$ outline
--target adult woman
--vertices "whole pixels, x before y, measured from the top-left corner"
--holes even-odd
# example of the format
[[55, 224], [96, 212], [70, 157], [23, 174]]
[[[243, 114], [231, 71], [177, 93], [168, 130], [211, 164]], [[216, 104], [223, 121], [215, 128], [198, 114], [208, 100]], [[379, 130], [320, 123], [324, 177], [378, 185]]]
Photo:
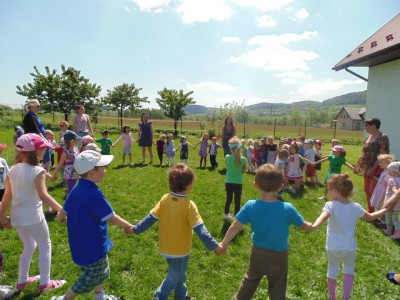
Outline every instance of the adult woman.
[[224, 154], [224, 158], [227, 154], [231, 154], [231, 152], [229, 148], [228, 141], [234, 136], [236, 136], [236, 128], [233, 123], [233, 120], [231, 116], [227, 116], [224, 121], [224, 125], [222, 126], [221, 143], [223, 148]]
[[[46, 135], [46, 130], [43, 121], [39, 118], [37, 114], [41, 111], [41, 105], [37, 99], [30, 99], [25, 106], [26, 113], [23, 120], [23, 125], [25, 133], [33, 133], [37, 134], [42, 137], [47, 142]], [[47, 149], [43, 157], [43, 166], [48, 172], [49, 170], [51, 157], [49, 148]]]
[[138, 140], [139, 144], [142, 148], [142, 163], [145, 163], [145, 154], [146, 148], [148, 149], [150, 160], [149, 164], [151, 164], [153, 160], [152, 146], [153, 142], [153, 133], [152, 122], [149, 121], [148, 114], [144, 112], [141, 115], [141, 123], [137, 124], [139, 125], [138, 132]]
[[366, 140], [363, 147], [362, 152], [362, 156], [364, 163], [365, 167], [364, 184], [364, 190], [366, 194], [368, 209], [369, 212], [373, 212], [375, 208], [371, 207], [370, 199], [377, 182], [374, 178], [374, 176], [379, 176], [379, 167], [377, 157], [380, 154], [388, 154], [390, 150], [389, 149], [389, 141], [388, 137], [379, 130], [380, 129], [381, 121], [377, 118], [369, 118], [365, 123], [365, 130], [369, 135]]
[[74, 116], [73, 121], [73, 130], [78, 136], [83, 137], [89, 134], [93, 135], [93, 132], [89, 116], [86, 114], [84, 114], [84, 106], [79, 104], [76, 108], [77, 114]]

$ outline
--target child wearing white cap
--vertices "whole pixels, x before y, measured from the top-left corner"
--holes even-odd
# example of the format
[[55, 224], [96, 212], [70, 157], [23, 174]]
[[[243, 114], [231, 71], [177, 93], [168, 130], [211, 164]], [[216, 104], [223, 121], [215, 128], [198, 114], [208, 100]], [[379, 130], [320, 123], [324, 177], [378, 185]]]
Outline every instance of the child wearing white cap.
[[114, 211], [104, 195], [96, 184], [102, 182], [105, 174], [105, 167], [111, 163], [114, 157], [111, 155], [101, 155], [98, 151], [86, 150], [79, 154], [76, 158], [74, 163], [74, 167], [76, 171], [80, 176], [78, 183], [68, 196], [64, 205], [58, 217], [60, 222], [64, 222], [68, 218], [67, 226], [68, 230], [69, 243], [73, 261], [80, 266], [82, 274], [65, 295], [57, 297], [52, 297], [53, 300], [62, 299], [73, 299], [79, 294], [89, 293], [93, 290], [95, 294], [94, 300], [117, 299], [117, 297], [105, 294], [103, 284], [110, 276], [110, 271], [108, 257], [108, 253], [114, 244], [109, 240], [107, 223], [110, 222], [114, 225], [128, 229], [134, 226], [117, 215]]

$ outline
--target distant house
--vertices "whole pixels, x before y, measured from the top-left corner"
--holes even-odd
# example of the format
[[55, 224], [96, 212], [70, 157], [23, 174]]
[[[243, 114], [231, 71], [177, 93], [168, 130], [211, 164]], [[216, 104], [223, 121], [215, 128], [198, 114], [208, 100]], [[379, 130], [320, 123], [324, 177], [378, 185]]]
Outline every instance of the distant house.
[[337, 129], [343, 130], [360, 131], [364, 129], [364, 124], [362, 119], [359, 113], [366, 110], [362, 108], [346, 107], [342, 107], [338, 114], [336, 116], [337, 123], [336, 124]]
[[391, 153], [395, 154], [398, 159], [400, 159], [399, 121], [400, 103], [400, 13], [360, 45], [333, 67], [335, 71], [345, 70], [362, 79], [362, 77], [352, 71], [348, 70], [349, 67], [369, 67], [368, 79], [363, 78], [364, 80], [368, 81], [366, 105], [365, 118], [378, 117], [382, 122], [381, 131], [389, 135]]

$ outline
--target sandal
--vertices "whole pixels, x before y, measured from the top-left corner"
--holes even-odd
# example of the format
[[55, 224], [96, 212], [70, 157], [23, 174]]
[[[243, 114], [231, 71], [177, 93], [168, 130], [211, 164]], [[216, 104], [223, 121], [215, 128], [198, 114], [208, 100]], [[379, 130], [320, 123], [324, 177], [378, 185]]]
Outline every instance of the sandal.
[[105, 295], [103, 299], [106, 300], [119, 300], [120, 298], [113, 295]]
[[40, 275], [37, 275], [33, 277], [28, 277], [27, 281], [23, 283], [19, 284], [19, 283], [17, 284], [15, 290], [17, 291], [15, 292], [20, 292], [22, 290], [29, 284], [36, 282], [40, 280]]
[[40, 292], [47, 292], [58, 288], [65, 284], [67, 282], [64, 280], [50, 280], [47, 284], [41, 285], [39, 287]]
[[386, 274], [387, 279], [392, 283], [396, 285], [400, 285], [400, 282], [396, 281], [395, 277], [396, 273], [394, 272], [390, 272]]

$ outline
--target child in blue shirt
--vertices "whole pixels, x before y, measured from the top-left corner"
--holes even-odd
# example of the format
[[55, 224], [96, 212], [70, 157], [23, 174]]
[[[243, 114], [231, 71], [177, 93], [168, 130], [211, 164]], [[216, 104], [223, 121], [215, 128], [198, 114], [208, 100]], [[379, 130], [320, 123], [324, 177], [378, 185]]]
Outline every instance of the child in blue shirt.
[[105, 295], [103, 284], [110, 276], [110, 271], [107, 253], [114, 246], [108, 236], [108, 232], [107, 221], [119, 227], [130, 228], [132, 225], [117, 215], [96, 183], [102, 182], [105, 174], [105, 167], [109, 165], [113, 159], [113, 155], [104, 155], [92, 150], [86, 150], [77, 156], [74, 163], [74, 168], [81, 178], [68, 196], [62, 210], [57, 217], [60, 222], [65, 222], [67, 217], [68, 235], [71, 253], [74, 262], [81, 267], [82, 274], [67, 293], [63, 296], [50, 298], [53, 300], [67, 300], [75, 298], [79, 294], [87, 293], [93, 290], [95, 294], [94, 300], [117, 299], [114, 295]]
[[254, 185], [260, 192], [260, 200], [249, 200], [235, 216], [235, 220], [228, 230], [221, 244], [225, 251], [234, 237], [241, 231], [244, 225], [250, 223], [251, 225], [253, 245], [251, 251], [249, 264], [238, 291], [232, 299], [251, 299], [261, 279], [266, 275], [268, 282], [270, 299], [286, 299], [286, 290], [288, 267], [288, 242], [289, 228], [292, 224], [304, 231], [311, 231], [311, 223], [305, 222], [303, 218], [292, 204], [278, 200], [278, 193], [284, 186], [284, 179], [281, 173], [276, 167], [271, 164], [265, 164], [257, 169]]

